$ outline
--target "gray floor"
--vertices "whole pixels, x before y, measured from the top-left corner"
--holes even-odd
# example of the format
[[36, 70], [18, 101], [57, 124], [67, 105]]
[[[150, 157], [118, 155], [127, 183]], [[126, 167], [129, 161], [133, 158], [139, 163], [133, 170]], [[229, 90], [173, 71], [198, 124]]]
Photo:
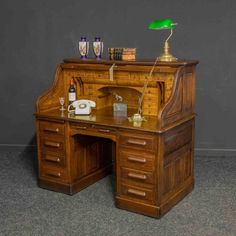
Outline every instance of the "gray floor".
[[118, 209], [114, 205], [114, 184], [112, 176], [107, 177], [77, 194], [70, 196], [63, 194], [45, 190], [37, 187], [36, 172], [36, 154], [24, 154], [17, 152], [0, 152], [0, 235], [45, 235], [53, 235], [57, 236], [66, 235], [89, 235], [104, 236], [108, 235], [153, 236], [189, 236], [193, 235], [202, 236], [206, 235], [211, 236], [236, 236], [236, 157], [195, 157], [196, 187], [191, 193], [160, 220], [133, 213]]

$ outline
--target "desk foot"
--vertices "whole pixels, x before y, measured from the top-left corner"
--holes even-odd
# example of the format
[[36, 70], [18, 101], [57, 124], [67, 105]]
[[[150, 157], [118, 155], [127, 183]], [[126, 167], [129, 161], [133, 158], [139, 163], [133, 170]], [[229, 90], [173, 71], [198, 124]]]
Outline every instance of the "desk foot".
[[39, 187], [45, 189], [57, 192], [64, 193], [69, 195], [73, 195], [73, 190], [71, 186], [72, 185], [65, 184], [54, 182], [44, 179], [39, 179], [38, 184]]
[[97, 171], [85, 176], [82, 178], [76, 181], [71, 184], [61, 183], [56, 182], [45, 179], [39, 179], [38, 183], [39, 187], [49, 190], [57, 192], [66, 193], [64, 194], [72, 195], [78, 192], [92, 184], [103, 178], [109, 174], [113, 173], [112, 172], [112, 168], [111, 166], [107, 166], [107, 167], [100, 169]]
[[146, 204], [144, 203], [136, 202], [126, 199], [125, 199], [121, 197], [116, 197], [116, 206], [119, 208], [130, 211], [137, 213], [139, 213], [148, 216], [156, 218], [159, 218], [160, 216], [160, 211], [159, 207], [151, 205]]
[[166, 200], [166, 201], [159, 205], [151, 205], [140, 202], [136, 202], [132, 200], [117, 196], [116, 197], [116, 206], [119, 208], [137, 213], [156, 218], [160, 218], [165, 214], [180, 201], [189, 193], [193, 190], [194, 186], [194, 180], [190, 179], [185, 187], [181, 189], [172, 196]]

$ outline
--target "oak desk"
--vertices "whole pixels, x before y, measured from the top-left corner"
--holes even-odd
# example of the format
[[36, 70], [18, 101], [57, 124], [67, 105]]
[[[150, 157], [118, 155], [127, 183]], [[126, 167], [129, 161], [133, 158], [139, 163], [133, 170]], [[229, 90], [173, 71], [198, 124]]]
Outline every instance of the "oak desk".
[[[181, 61], [169, 63], [158, 62], [145, 92], [142, 108], [146, 121], [139, 124], [132, 123], [125, 117], [118, 117], [113, 115], [112, 106], [114, 99], [114, 92], [122, 96], [128, 107], [128, 117], [137, 112], [138, 100], [143, 90], [143, 85], [155, 61], [137, 61], [129, 62], [104, 60], [98, 61], [92, 60], [66, 59], [57, 68], [51, 88], [38, 98], [36, 106], [36, 115], [39, 176], [39, 186], [51, 190], [71, 194], [75, 193], [104, 177], [113, 170], [116, 177], [116, 186], [115, 199], [117, 207], [150, 216], [159, 218], [193, 189], [194, 183], [193, 169], [195, 82], [195, 68], [198, 61]], [[77, 116], [59, 111], [59, 97], [64, 96], [67, 100], [67, 93], [71, 77], [76, 81], [77, 99], [85, 98], [95, 101], [97, 105], [89, 116]], [[113, 78], [109, 77], [109, 70], [115, 62]]]

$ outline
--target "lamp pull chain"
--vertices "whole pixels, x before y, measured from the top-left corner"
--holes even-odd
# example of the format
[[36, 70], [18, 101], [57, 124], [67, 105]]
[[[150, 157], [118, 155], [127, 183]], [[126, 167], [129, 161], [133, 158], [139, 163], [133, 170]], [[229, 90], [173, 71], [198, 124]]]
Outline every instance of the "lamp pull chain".
[[157, 57], [150, 71], [147, 79], [145, 80], [142, 93], [140, 98], [139, 101], [138, 111], [137, 113], [141, 115], [142, 111], [142, 103], [144, 96], [146, 90], [148, 85], [149, 80], [151, 77], [153, 73], [155, 67], [158, 60], [158, 57]]

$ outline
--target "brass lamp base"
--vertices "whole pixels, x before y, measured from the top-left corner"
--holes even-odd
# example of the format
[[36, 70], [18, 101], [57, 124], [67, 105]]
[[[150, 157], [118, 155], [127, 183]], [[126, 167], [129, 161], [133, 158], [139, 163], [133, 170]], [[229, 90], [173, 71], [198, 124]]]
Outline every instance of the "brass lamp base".
[[178, 59], [173, 56], [174, 55], [168, 54], [162, 54], [158, 59], [160, 60], [158, 61], [168, 62], [177, 61]]
[[169, 45], [167, 41], [164, 43], [164, 52], [158, 59], [159, 61], [168, 62], [177, 61], [178, 59], [169, 53]]

